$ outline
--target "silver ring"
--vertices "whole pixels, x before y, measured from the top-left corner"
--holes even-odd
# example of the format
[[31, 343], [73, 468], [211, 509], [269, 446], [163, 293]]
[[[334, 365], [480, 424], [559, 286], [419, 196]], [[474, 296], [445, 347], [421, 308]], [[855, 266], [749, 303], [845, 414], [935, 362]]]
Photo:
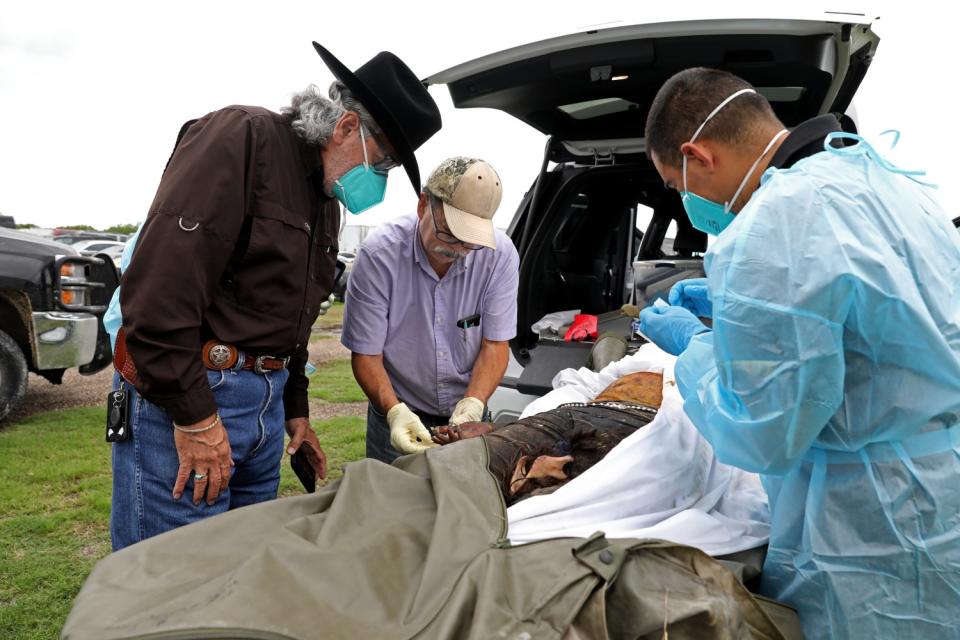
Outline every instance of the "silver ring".
[[183, 223], [183, 219], [181, 216], [178, 221], [178, 223], [181, 229], [188, 232], [193, 231], [195, 231], [199, 226], [199, 222], [196, 222], [192, 228], [188, 228], [184, 227]]
[[204, 480], [207, 476], [207, 474], [196, 474], [195, 472], [194, 477], [194, 479], [197, 480]]

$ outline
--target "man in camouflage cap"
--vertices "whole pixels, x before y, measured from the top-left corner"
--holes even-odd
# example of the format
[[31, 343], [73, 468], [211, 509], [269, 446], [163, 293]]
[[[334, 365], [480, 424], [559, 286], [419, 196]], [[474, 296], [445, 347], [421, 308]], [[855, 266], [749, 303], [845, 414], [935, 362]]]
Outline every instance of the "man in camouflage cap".
[[499, 177], [489, 164], [476, 158], [450, 157], [433, 171], [420, 195], [416, 215], [406, 215], [379, 226], [362, 244], [353, 266], [346, 296], [342, 343], [351, 350], [354, 375], [369, 399], [366, 448], [367, 456], [390, 462], [401, 454], [418, 452], [433, 445], [426, 427], [477, 421], [484, 417], [486, 401], [502, 380], [508, 360], [508, 341], [516, 335], [516, 308], [519, 255], [508, 237], [491, 223], [503, 195]]

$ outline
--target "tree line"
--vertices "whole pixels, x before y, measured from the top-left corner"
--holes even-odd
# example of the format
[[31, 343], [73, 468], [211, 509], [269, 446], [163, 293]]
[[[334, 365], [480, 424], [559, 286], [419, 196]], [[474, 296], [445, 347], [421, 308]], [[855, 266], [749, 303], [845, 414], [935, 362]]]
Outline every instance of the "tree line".
[[[140, 224], [134, 223], [132, 224], [124, 224], [114, 225], [104, 229], [98, 229], [89, 225], [64, 225], [56, 228], [80, 231], [85, 231], [122, 234], [131, 234], [135, 232]], [[30, 223], [16, 224], [16, 229], [27, 229], [38, 228], [38, 225]]]

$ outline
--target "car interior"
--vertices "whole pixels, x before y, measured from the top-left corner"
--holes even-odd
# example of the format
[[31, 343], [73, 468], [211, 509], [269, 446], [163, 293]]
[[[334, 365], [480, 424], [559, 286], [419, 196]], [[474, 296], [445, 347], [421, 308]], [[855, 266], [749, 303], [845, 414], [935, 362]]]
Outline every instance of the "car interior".
[[[643, 306], [655, 290], [665, 296], [672, 283], [684, 277], [702, 276], [702, 256], [707, 247], [706, 235], [692, 228], [675, 191], [666, 189], [651, 163], [642, 154], [634, 154], [617, 163], [604, 166], [583, 166], [574, 161], [559, 164], [543, 176], [540, 193], [550, 194], [537, 203], [537, 188], [531, 189], [509, 231], [515, 244], [523, 247], [518, 298], [518, 336], [512, 343], [514, 355], [525, 367], [517, 388], [525, 393], [542, 394], [549, 390], [552, 377], [561, 368], [584, 365], [592, 341], [577, 343], [542, 339], [530, 330], [531, 325], [549, 312], [577, 309], [582, 313], [599, 316], [599, 333], [612, 332], [631, 339], [631, 318], [621, 313], [621, 306], [631, 303]], [[534, 207], [538, 215], [528, 218], [526, 214]]]
[[525, 238], [525, 216], [518, 217], [512, 230], [514, 242], [527, 248], [521, 269], [518, 316], [518, 326], [529, 328], [525, 335], [518, 336], [518, 344], [528, 348], [538, 340], [529, 329], [530, 325], [548, 312], [579, 308], [582, 313], [600, 315], [634, 301], [633, 264], [638, 261], [662, 261], [665, 267], [675, 260], [697, 260], [706, 249], [706, 236], [690, 226], [676, 193], [666, 190], [649, 160], [636, 158], [634, 162], [602, 167], [561, 166], [550, 174], [550, 201], [545, 203], [537, 220]]

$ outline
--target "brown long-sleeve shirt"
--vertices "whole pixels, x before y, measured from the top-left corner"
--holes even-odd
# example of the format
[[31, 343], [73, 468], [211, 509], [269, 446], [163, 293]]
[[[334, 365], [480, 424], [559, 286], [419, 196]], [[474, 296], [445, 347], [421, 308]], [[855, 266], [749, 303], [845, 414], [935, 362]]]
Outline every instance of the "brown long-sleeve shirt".
[[[332, 290], [337, 250], [340, 211], [338, 202], [323, 195], [319, 149], [299, 141], [285, 117], [257, 107], [231, 106], [204, 116], [187, 129], [162, 178], [130, 264], [122, 279], [121, 301], [128, 348], [138, 369], [137, 390], [148, 400], [166, 410], [177, 423], [190, 424], [213, 414], [217, 409], [201, 357], [201, 345], [211, 337], [234, 345], [250, 355], [292, 356], [283, 400], [287, 419], [308, 416], [307, 381], [304, 372], [310, 331], [322, 302]], [[248, 215], [249, 242], [243, 252], [242, 230]]]

